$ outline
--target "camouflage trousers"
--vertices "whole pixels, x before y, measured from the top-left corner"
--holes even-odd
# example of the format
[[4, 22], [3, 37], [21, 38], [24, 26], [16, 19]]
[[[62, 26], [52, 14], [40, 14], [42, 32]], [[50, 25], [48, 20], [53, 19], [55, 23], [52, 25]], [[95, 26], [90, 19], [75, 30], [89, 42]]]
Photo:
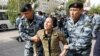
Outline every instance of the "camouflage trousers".
[[33, 49], [32, 47], [30, 48], [25, 48], [24, 52], [24, 56], [33, 56], [33, 52], [34, 54]]
[[66, 55], [67, 56], [89, 56], [90, 55], [91, 47], [90, 49], [83, 51], [79, 52], [81, 53], [75, 53], [78, 51], [74, 52], [71, 50], [70, 49]]
[[[34, 52], [32, 47], [30, 48], [25, 48], [24, 52], [24, 56], [34, 56]], [[43, 56], [43, 52], [42, 51], [38, 51], [38, 55], [36, 56]]]

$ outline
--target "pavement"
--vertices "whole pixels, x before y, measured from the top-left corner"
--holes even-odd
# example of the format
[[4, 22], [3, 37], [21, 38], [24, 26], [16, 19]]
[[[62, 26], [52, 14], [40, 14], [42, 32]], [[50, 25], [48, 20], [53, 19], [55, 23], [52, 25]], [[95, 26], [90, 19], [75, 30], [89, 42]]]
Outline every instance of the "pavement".
[[12, 39], [16, 37], [19, 36], [19, 34], [17, 30], [12, 30], [14, 31], [10, 31], [0, 32], [0, 42], [8, 42], [14, 40]]
[[[14, 31], [1, 32], [0, 33], [0, 56], [24, 56], [24, 48], [25, 42], [17, 42], [16, 39], [19, 35], [18, 31], [16, 30], [12, 30]], [[93, 56], [93, 51], [94, 45], [96, 40], [93, 39], [92, 41], [92, 45], [91, 52], [90, 56]]]
[[19, 34], [17, 30], [14, 30], [10, 31], [0, 32], [0, 56], [24, 56], [24, 48], [25, 42], [17, 42], [16, 39], [18, 35], [19, 37]]

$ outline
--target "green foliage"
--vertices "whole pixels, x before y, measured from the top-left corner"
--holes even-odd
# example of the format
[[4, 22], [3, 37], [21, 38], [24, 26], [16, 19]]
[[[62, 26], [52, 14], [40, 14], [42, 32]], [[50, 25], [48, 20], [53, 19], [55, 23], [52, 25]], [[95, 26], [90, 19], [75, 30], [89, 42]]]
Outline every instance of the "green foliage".
[[66, 13], [68, 16], [69, 12], [69, 8], [68, 8], [71, 3], [76, 2], [73, 0], [68, 0], [67, 4], [66, 5]]
[[89, 14], [97, 13], [100, 14], [100, 5], [96, 6], [91, 7], [90, 11], [89, 9]]
[[8, 18], [13, 24], [15, 20], [14, 20], [18, 11], [18, 4], [17, 6], [18, 1], [16, 0], [9, 0], [8, 5], [8, 11], [7, 9]]
[[38, 0], [33, 0], [31, 1], [36, 2]]
[[82, 3], [83, 3], [87, 0], [74, 0]]
[[36, 11], [36, 10], [39, 6], [39, 2], [37, 0], [33, 0], [32, 4], [33, 3], [34, 3], [34, 7], [33, 10]]
[[8, 19], [13, 23], [15, 23], [16, 17], [17, 19], [17, 14], [20, 13], [20, 6], [21, 6], [26, 3], [30, 3], [31, 0], [8, 0], [8, 10], [7, 8]]
[[36, 10], [36, 9], [39, 5], [36, 3], [34, 6], [34, 10]]

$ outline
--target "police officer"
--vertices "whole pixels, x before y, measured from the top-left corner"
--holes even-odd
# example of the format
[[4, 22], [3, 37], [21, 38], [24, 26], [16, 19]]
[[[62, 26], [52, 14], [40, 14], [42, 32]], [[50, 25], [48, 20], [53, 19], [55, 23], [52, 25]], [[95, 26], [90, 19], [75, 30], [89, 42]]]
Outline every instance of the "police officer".
[[19, 13], [18, 12], [18, 17], [16, 19], [16, 27], [18, 30], [18, 26], [20, 22], [21, 18], [21, 14]]
[[[19, 25], [21, 21], [22, 16], [21, 13], [18, 13], [18, 17], [16, 19], [16, 27], [18, 30]], [[20, 36], [19, 36], [15, 39], [19, 42], [24, 42]]]
[[89, 17], [89, 16], [82, 14], [83, 10], [83, 4], [79, 2], [73, 2], [73, 3], [69, 5], [69, 9], [70, 17], [68, 17], [65, 23], [64, 28], [64, 33], [65, 33], [67, 37], [68, 45], [66, 48], [69, 50], [67, 56], [89, 56], [91, 48], [92, 33], [92, 29], [91, 20]]
[[98, 32], [99, 34], [99, 29], [100, 25], [99, 27], [100, 23], [99, 24], [100, 20], [100, 15], [95, 12], [92, 19], [93, 29], [92, 34], [93, 38], [97, 38], [97, 36], [99, 36]]
[[94, 48], [94, 53], [93, 51], [94, 55], [95, 56], [100, 56], [99, 53], [100, 55], [100, 15], [96, 14], [95, 14], [93, 18], [93, 32], [92, 33], [94, 38], [96, 38], [96, 42]]
[[[21, 12], [24, 17], [24, 18], [21, 19], [21, 23], [19, 25], [19, 31], [22, 38], [26, 43], [25, 47], [24, 56], [33, 56], [33, 53], [36, 51], [33, 51], [33, 42], [31, 41], [31, 37], [35, 35], [37, 31], [41, 28], [43, 22], [42, 18], [41, 20], [39, 16], [38, 18], [34, 13], [32, 9], [31, 4], [26, 4], [21, 7]], [[42, 54], [43, 51], [41, 45], [41, 43], [38, 43], [38, 45], [36, 47], [40, 49], [36, 52], [38, 52], [38, 56], [42, 56], [43, 52]]]

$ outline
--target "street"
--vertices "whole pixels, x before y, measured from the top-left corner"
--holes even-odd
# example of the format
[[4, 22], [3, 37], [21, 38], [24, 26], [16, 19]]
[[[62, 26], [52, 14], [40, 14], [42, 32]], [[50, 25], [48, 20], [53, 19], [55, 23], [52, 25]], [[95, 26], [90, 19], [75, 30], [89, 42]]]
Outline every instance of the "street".
[[20, 43], [22, 42], [17, 42], [16, 39], [17, 36], [19, 36], [18, 31], [14, 30], [13, 31], [1, 32], [0, 33], [0, 56], [24, 56], [24, 42]]
[[[22, 42], [18, 42], [16, 41], [16, 37], [19, 36], [18, 31], [16, 30], [11, 30], [13, 31], [1, 32], [0, 33], [0, 56], [24, 56], [24, 44], [26, 43]], [[92, 49], [90, 56], [93, 56], [93, 48], [95, 41], [96, 40], [91, 41], [93, 42]]]

